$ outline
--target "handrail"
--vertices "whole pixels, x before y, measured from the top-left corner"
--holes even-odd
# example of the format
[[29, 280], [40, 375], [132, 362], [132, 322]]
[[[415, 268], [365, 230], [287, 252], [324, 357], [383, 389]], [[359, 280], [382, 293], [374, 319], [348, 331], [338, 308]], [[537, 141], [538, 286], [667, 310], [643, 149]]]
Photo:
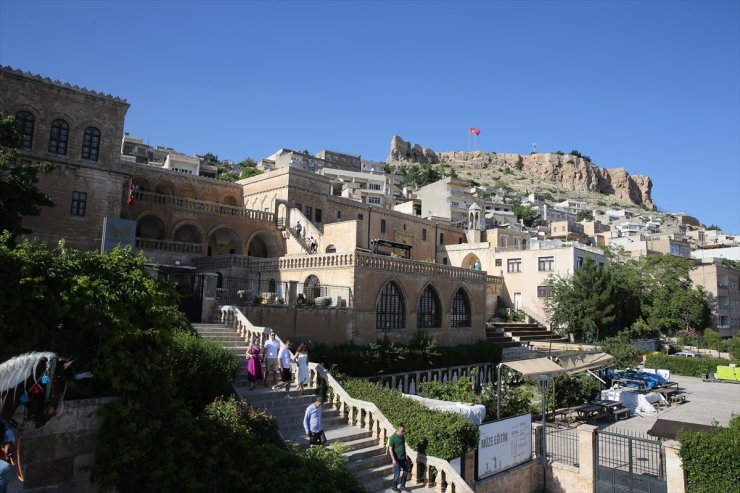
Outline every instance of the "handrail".
[[237, 307], [232, 305], [223, 305], [219, 307], [218, 320], [221, 324], [227, 325], [231, 325], [239, 335], [243, 337], [248, 344], [255, 344], [263, 346], [268, 337], [270, 331], [270, 327], [258, 326], [253, 325]]
[[177, 252], [195, 255], [202, 255], [203, 247], [200, 243], [193, 243], [147, 238], [141, 237], [137, 237], [135, 241], [136, 248], [147, 250], [156, 250], [173, 252]]
[[436, 276], [474, 282], [488, 282], [490, 276], [484, 271], [398, 258], [361, 252], [337, 253], [289, 256], [277, 258], [263, 258], [228, 255], [193, 259], [193, 264], [200, 268], [212, 268], [243, 267], [252, 270], [264, 271], [277, 270], [301, 270], [317, 268], [329, 268], [350, 267], [354, 266], [367, 269], [401, 272], [429, 277]]
[[135, 203], [139, 201], [161, 205], [174, 208], [196, 211], [206, 213], [213, 213], [241, 217], [257, 221], [274, 222], [274, 213], [249, 209], [239, 206], [235, 206], [176, 196], [147, 191], [138, 190], [134, 192]]
[[[394, 431], [395, 427], [384, 415], [374, 403], [353, 398], [326, 370], [320, 363], [309, 363], [312, 383], [317, 383], [318, 378], [323, 380], [332, 394], [331, 403], [338, 406], [340, 415], [346, 415], [349, 425], [362, 428], [370, 432], [372, 437], [376, 438], [384, 445]], [[411, 460], [413, 464], [410, 480], [415, 479], [417, 483], [432, 487], [439, 491], [449, 491], [459, 493], [473, 493], [474, 491], [457, 472], [448, 461], [420, 453], [407, 446], [407, 455]], [[432, 474], [432, 468], [436, 469], [436, 474]]]
[[[465, 365], [461, 365], [417, 371], [413, 371], [381, 375], [368, 377], [367, 380], [373, 382], [379, 382], [384, 386], [401, 391], [404, 394], [416, 394], [421, 384], [428, 382], [437, 381], [444, 383], [453, 381], [463, 377], [468, 377], [473, 383], [482, 384], [487, 381], [489, 382], [494, 379], [496, 369], [496, 365], [492, 363], [473, 363]], [[477, 375], [473, 375], [473, 370], [477, 370]]]

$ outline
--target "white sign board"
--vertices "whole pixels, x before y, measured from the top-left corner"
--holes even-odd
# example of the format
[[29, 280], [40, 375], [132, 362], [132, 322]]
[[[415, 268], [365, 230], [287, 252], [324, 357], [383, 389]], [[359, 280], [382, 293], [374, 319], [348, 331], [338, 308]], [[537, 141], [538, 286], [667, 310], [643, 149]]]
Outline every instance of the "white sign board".
[[532, 433], [531, 414], [527, 413], [523, 415], [504, 419], [479, 426], [480, 436], [478, 447], [477, 472], [477, 479], [479, 480], [506, 470], [517, 465], [531, 460], [532, 452]]
[[117, 218], [109, 216], [104, 217], [103, 234], [101, 245], [101, 249], [102, 253], [106, 253], [118, 246], [124, 248], [128, 246], [134, 247], [136, 235], [136, 221]]

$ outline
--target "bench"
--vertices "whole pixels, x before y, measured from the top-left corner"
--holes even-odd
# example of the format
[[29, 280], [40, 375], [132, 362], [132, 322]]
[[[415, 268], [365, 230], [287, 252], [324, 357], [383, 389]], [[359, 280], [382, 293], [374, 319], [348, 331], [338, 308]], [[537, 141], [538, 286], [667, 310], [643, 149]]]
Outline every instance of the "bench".
[[630, 409], [628, 408], [621, 408], [613, 411], [612, 414], [613, 420], [616, 421], [621, 417], [626, 418], [630, 417]]
[[671, 396], [671, 402], [674, 403], [680, 404], [685, 402], [686, 398], [686, 395], [682, 394], [680, 395], [675, 395]]
[[607, 411], [605, 411], [598, 414], [593, 415], [588, 418], [588, 422], [591, 423], [591, 422], [595, 423], [596, 421], [600, 419], [610, 417], [611, 413]]

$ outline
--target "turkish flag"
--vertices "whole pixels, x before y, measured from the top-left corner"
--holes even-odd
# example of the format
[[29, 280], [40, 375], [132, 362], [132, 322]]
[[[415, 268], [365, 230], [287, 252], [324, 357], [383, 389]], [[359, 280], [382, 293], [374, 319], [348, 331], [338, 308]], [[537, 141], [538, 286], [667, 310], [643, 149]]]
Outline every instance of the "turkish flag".
[[130, 207], [134, 207], [134, 190], [132, 182], [130, 182], [129, 189], [129, 193], [127, 202]]
[[470, 130], [470, 132], [471, 134], [480, 135], [480, 130], [476, 128], [471, 127]]

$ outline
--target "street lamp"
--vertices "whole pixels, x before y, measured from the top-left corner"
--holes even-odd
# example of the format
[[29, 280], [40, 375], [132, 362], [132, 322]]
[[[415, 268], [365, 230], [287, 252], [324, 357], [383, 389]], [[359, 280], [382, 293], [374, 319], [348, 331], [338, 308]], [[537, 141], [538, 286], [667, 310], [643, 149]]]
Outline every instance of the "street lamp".
[[546, 374], [537, 375], [540, 383], [542, 394], [542, 438], [541, 449], [543, 469], [543, 491], [546, 491], [546, 469], [547, 459], [546, 455], [547, 451], [546, 444], [547, 443], [546, 438], [547, 431], [546, 426], [546, 405], [548, 384], [549, 376]]

